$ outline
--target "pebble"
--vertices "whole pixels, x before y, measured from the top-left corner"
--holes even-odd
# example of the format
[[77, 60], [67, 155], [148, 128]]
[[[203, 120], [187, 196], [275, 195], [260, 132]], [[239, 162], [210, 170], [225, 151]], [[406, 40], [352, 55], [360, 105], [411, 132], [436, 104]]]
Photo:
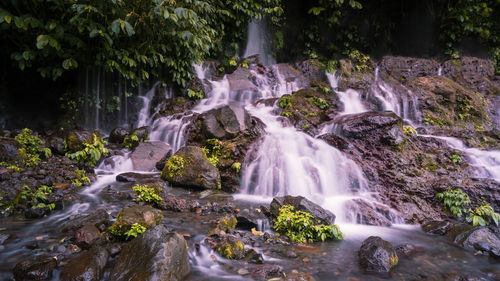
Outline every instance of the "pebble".
[[246, 269], [242, 268], [240, 269], [236, 272], [240, 275], [245, 275], [249, 274], [249, 271]]

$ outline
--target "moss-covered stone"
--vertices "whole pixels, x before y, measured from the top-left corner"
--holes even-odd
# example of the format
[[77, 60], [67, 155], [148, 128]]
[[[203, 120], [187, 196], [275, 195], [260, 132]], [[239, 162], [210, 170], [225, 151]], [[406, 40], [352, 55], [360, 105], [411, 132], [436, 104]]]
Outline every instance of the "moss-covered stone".
[[227, 236], [229, 237], [224, 237], [224, 239], [218, 243], [217, 250], [218, 253], [222, 256], [228, 259], [240, 259], [244, 258], [245, 254], [244, 245], [242, 241], [231, 236]]
[[116, 220], [113, 224], [109, 229], [109, 232], [115, 236], [122, 238], [124, 237], [126, 232], [130, 230], [133, 224], [137, 223], [149, 229], [159, 224], [163, 217], [161, 211], [147, 205], [141, 206], [136, 206], [129, 208], [125, 208], [119, 212]]

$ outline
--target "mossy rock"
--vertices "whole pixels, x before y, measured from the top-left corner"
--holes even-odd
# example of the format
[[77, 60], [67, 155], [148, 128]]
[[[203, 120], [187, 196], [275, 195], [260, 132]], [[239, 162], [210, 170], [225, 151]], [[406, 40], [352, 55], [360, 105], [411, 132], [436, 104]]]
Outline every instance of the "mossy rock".
[[124, 237], [126, 232], [130, 230], [133, 224], [138, 223], [143, 226], [149, 229], [159, 224], [163, 217], [161, 211], [147, 205], [137, 206], [122, 209], [119, 213], [116, 220], [113, 224], [109, 229], [110, 233], [118, 237]]
[[173, 185], [184, 187], [202, 189], [221, 189], [221, 184], [219, 170], [208, 161], [205, 154], [200, 147], [190, 146], [186, 146], [178, 150], [167, 162], [162, 172], [161, 177]]
[[216, 249], [219, 254], [223, 257], [229, 259], [233, 259], [237, 260], [242, 259], [246, 256], [245, 255], [244, 243], [240, 240], [233, 236], [226, 236], [220, 241], [219, 241]]
[[208, 236], [219, 236], [223, 235], [236, 227], [238, 221], [234, 215], [227, 215], [224, 217], [220, 218], [217, 222], [217, 226], [209, 232]]
[[83, 143], [92, 141], [91, 137], [92, 137], [93, 133], [100, 137], [101, 135], [96, 131], [72, 130], [74, 131], [71, 131], [66, 135], [64, 140], [66, 147], [67, 152], [73, 153], [81, 150], [85, 148]]

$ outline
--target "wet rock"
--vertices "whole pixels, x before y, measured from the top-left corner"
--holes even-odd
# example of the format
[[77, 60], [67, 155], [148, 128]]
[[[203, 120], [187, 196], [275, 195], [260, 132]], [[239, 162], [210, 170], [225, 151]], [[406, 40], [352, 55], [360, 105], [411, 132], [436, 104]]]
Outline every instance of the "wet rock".
[[290, 196], [288, 195], [283, 197], [274, 197], [271, 203], [269, 211], [273, 217], [278, 217], [279, 213], [279, 209], [284, 205], [289, 205], [293, 206], [295, 210], [308, 212], [317, 220], [318, 220], [323, 224], [329, 225], [330, 224], [334, 224], [335, 220], [335, 215], [329, 211], [324, 209], [318, 205], [309, 200], [302, 196]]
[[293, 272], [284, 277], [279, 280], [282, 281], [316, 281], [316, 279], [310, 275], [306, 273], [302, 272]]
[[18, 142], [13, 139], [0, 137], [0, 162], [16, 162], [21, 160], [18, 149], [20, 148], [20, 146]]
[[392, 224], [390, 219], [390, 211], [389, 207], [380, 204], [374, 203], [370, 203], [364, 200], [360, 199], [355, 199], [347, 202], [346, 205], [346, 209], [347, 209], [352, 221], [355, 221], [360, 224], [372, 225], [387, 226], [391, 226]]
[[414, 77], [433, 76], [437, 76], [438, 72], [439, 64], [434, 60], [418, 58], [385, 56], [387, 57], [383, 57], [379, 64], [380, 68], [380, 72], [385, 72], [389, 75], [401, 81], [404, 81], [410, 78]]
[[179, 281], [184, 279], [190, 272], [186, 242], [182, 236], [176, 233], [169, 232], [164, 226], [160, 225], [147, 231], [124, 246], [115, 266], [110, 275], [110, 280], [122, 281], [129, 280], [146, 280], [155, 281], [166, 280]]
[[301, 72], [307, 79], [312, 80], [310, 79], [324, 80], [326, 79], [324, 66], [317, 60], [313, 59], [309, 59], [309, 60], [302, 61], [295, 64], [295, 68]]
[[364, 138], [368, 137], [373, 138], [378, 138], [381, 142], [389, 144], [398, 144], [404, 140], [404, 136], [401, 127], [401, 118], [392, 112], [365, 112], [357, 114], [347, 115], [338, 118], [336, 121], [339, 125], [342, 135], [351, 138]]
[[161, 160], [164, 156], [168, 154], [171, 149], [169, 145], [163, 142], [157, 141], [149, 141], [147, 142], [142, 142], [135, 148], [130, 157], [133, 164], [134, 170], [143, 171], [151, 171], [155, 169], [157, 162]]
[[232, 259], [239, 260], [245, 258], [246, 252], [244, 248], [244, 244], [241, 240], [236, 237], [232, 235], [226, 235], [219, 237], [216, 241], [216, 251], [223, 257], [228, 259]]
[[172, 150], [170, 150], [166, 155], [157, 162], [155, 166], [157, 170], [162, 171], [165, 165], [168, 160], [172, 155]]
[[241, 95], [247, 93], [249, 94], [258, 92], [258, 87], [252, 82], [252, 78], [257, 74], [251, 72], [249, 69], [241, 68], [241, 67], [236, 69], [233, 73], [226, 75], [229, 84], [230, 90], [236, 95]]
[[172, 196], [167, 196], [169, 197], [164, 197], [163, 200], [158, 203], [158, 207], [163, 210], [168, 210], [178, 212], [182, 212], [188, 209], [188, 203], [185, 199], [179, 198]]
[[52, 136], [47, 139], [46, 143], [53, 153], [60, 155], [64, 155], [66, 151], [64, 144], [64, 139], [60, 137], [56, 136]]
[[96, 226], [109, 224], [109, 214], [104, 210], [100, 209], [92, 212], [79, 214], [73, 218], [63, 225], [62, 225], [61, 229], [63, 233], [77, 230], [81, 228], [86, 225], [92, 225]]
[[232, 102], [231, 104], [215, 109], [209, 111], [199, 117], [202, 122], [202, 132], [207, 138], [228, 139], [234, 138], [238, 134], [248, 129], [251, 125], [249, 115], [243, 106]]
[[432, 234], [444, 235], [453, 225], [453, 223], [449, 221], [426, 221], [428, 222], [424, 222], [421, 226], [422, 230], [427, 233]]
[[379, 237], [373, 236], [369, 236], [362, 244], [358, 252], [359, 259], [359, 263], [362, 269], [369, 272], [389, 272], [392, 268], [396, 266], [398, 262], [398, 257], [395, 251], [390, 243], [384, 240]]
[[329, 144], [330, 145], [342, 151], [343, 151], [349, 148], [349, 144], [346, 140], [341, 137], [334, 134], [327, 133], [329, 134], [320, 135], [318, 138], [323, 140]]
[[261, 254], [257, 252], [253, 249], [250, 249], [246, 251], [245, 256], [245, 260], [251, 263], [262, 264], [264, 261], [262, 254]]
[[52, 271], [57, 267], [57, 263], [55, 259], [51, 256], [43, 255], [36, 258], [22, 261], [15, 266], [13, 270], [14, 279], [17, 281], [30, 281], [47, 280], [52, 277]]
[[453, 60], [445, 61], [442, 65], [442, 75], [455, 81], [463, 86], [488, 95], [496, 95], [500, 91], [499, 86], [494, 84], [494, 66], [492, 61], [473, 57], [462, 57], [458, 60]]
[[94, 240], [95, 240], [102, 236], [98, 228], [93, 225], [86, 225], [81, 228], [75, 232], [75, 243], [79, 246], [83, 248], [90, 248]]
[[209, 163], [200, 147], [191, 146], [187, 146], [179, 149], [167, 162], [162, 172], [162, 178], [174, 185], [193, 188], [204, 189], [221, 189], [221, 184], [220, 175], [218, 169]]
[[119, 182], [138, 182], [142, 183], [147, 182], [154, 182], [159, 180], [160, 178], [160, 173], [149, 173], [145, 174], [132, 172], [125, 172], [127, 173], [123, 173], [116, 176], [116, 180]]
[[74, 258], [71, 259], [61, 272], [60, 279], [62, 281], [97, 281], [102, 280], [103, 275], [105, 266], [106, 266], [109, 255], [106, 249], [99, 246], [96, 246], [89, 250], [83, 252]]
[[275, 277], [279, 277], [281, 276], [283, 272], [281, 267], [277, 265], [269, 264], [265, 264], [261, 265], [258, 265], [252, 268], [250, 271], [252, 278], [258, 279], [260, 280], [264, 279], [266, 280]]
[[[300, 71], [293, 66], [289, 64], [285, 63], [280, 63], [279, 64], [275, 64], [272, 68], [275, 75], [276, 76], [278, 72], [282, 80], [287, 82], [288, 83], [294, 83], [299, 89], [308, 87], [309, 79]], [[318, 76], [323, 77], [324, 77], [324, 73], [322, 73]]]
[[154, 208], [148, 205], [141, 205], [123, 209], [119, 212], [116, 220], [110, 228], [111, 233], [117, 236], [123, 236], [125, 232], [129, 230], [134, 223], [138, 223], [147, 228], [151, 228], [155, 226], [160, 223], [163, 217], [161, 211]]
[[398, 257], [410, 257], [420, 252], [423, 252], [423, 249], [420, 247], [418, 247], [413, 244], [409, 243], [405, 243], [405, 244], [400, 245], [395, 248], [396, 254], [397, 252]]
[[108, 142], [118, 144], [122, 144], [125, 138], [129, 133], [126, 129], [118, 127], [118, 128], [113, 129], [110, 133], [108, 140]]
[[492, 257], [500, 258], [500, 238], [487, 227], [476, 227], [472, 229], [461, 233], [454, 238], [454, 243], [465, 248], [466, 249], [483, 251], [489, 253]]

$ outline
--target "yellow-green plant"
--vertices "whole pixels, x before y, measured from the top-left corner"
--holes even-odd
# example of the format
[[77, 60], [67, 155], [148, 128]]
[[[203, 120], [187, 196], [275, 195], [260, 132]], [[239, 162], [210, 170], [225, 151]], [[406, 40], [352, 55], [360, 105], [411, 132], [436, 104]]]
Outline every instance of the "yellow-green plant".
[[313, 104], [317, 107], [322, 110], [325, 110], [329, 108], [330, 104], [325, 100], [321, 98], [317, 97], [312, 97], [311, 100]]
[[126, 240], [129, 240], [134, 238], [141, 234], [147, 230], [147, 228], [143, 226], [139, 223], [134, 223], [133, 225], [132, 223], [130, 230], [124, 233]]
[[341, 240], [344, 238], [344, 234], [342, 233], [337, 225], [328, 225], [322, 224], [318, 221], [315, 221], [314, 217], [310, 213], [302, 211], [295, 211], [293, 206], [289, 205], [283, 205], [279, 210], [279, 214], [273, 228], [278, 232], [283, 234], [290, 238], [291, 242], [296, 242], [305, 243], [319, 241], [324, 241], [328, 239]]
[[484, 204], [472, 210], [470, 210], [470, 212], [467, 218], [467, 221], [475, 226], [484, 226], [489, 224], [488, 221], [490, 217], [496, 225], [498, 226], [499, 218], [500, 220], [500, 215], [494, 211], [490, 204]]
[[42, 147], [46, 144], [38, 137], [34, 136], [33, 131], [27, 128], [24, 128], [21, 133], [15, 136], [15, 139], [21, 146], [19, 153], [23, 160], [24, 165], [28, 167], [33, 167], [38, 165], [41, 160], [41, 157], [47, 158], [52, 155], [51, 150], [48, 148]]
[[219, 164], [222, 151], [223, 147], [223, 142], [217, 139], [207, 139], [204, 144], [202, 148], [203, 153], [204, 152], [208, 162], [210, 162], [213, 166], [217, 167]]
[[139, 138], [136, 132], [134, 132], [125, 136], [123, 143], [124, 147], [126, 147], [130, 149], [132, 149], [138, 146], [140, 142], [143, 142], [149, 139], [147, 135], [143, 137]]
[[93, 134], [89, 139], [84, 142], [84, 149], [81, 150], [74, 153], [67, 153], [66, 156], [71, 159], [81, 164], [87, 164], [95, 166], [102, 156], [109, 154], [107, 148], [105, 147], [106, 143], [103, 138]]
[[165, 169], [161, 172], [163, 173], [162, 177], [166, 177], [171, 179], [175, 177], [178, 173], [181, 173], [184, 168], [185, 161], [184, 160], [181, 156], [173, 155], [173, 156], [169, 158], [165, 165]]
[[453, 154], [449, 157], [451, 161], [455, 164], [460, 164], [462, 161], [462, 159], [460, 155], [458, 154]]
[[282, 97], [278, 100], [278, 106], [283, 109], [286, 109], [290, 107], [291, 105], [291, 96], [287, 95]]
[[417, 134], [416, 130], [412, 127], [413, 126], [408, 125], [407, 126], [403, 126], [403, 131], [406, 136], [418, 135]]
[[443, 202], [445, 206], [445, 209], [450, 211], [454, 216], [461, 217], [467, 210], [466, 206], [471, 203], [469, 196], [464, 192], [458, 188], [457, 189], [451, 190], [452, 189], [437, 194], [436, 197], [439, 201]]
[[135, 192], [137, 197], [136, 201], [141, 202], [152, 203], [156, 204], [163, 199], [157, 194], [156, 189], [151, 187], [151, 188], [147, 187], [147, 185], [140, 185], [138, 184], [133, 187], [134, 192]]
[[48, 203], [48, 198], [46, 197], [53, 192], [53, 188], [49, 186], [42, 185], [38, 188], [34, 190], [25, 184], [22, 190], [19, 195], [16, 199], [17, 203], [24, 202], [28, 207], [29, 205], [32, 209], [43, 208], [48, 207], [52, 211], [55, 207], [55, 203]]
[[241, 164], [240, 162], [236, 162], [232, 164], [231, 167], [232, 169], [236, 171], [236, 173], [240, 173], [239, 172], [241, 168]]
[[80, 187], [84, 184], [88, 184], [92, 181], [86, 176], [85, 171], [86, 170], [80, 169], [76, 169], [75, 172], [77, 176], [77, 178], [76, 179], [72, 179], [71, 181], [75, 186]]

